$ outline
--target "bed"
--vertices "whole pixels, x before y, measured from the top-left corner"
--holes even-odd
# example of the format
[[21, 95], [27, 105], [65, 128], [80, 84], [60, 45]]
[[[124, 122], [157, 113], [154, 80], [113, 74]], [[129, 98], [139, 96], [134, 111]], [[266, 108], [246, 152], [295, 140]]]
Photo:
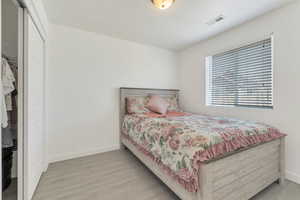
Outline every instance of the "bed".
[[[233, 119], [191, 114], [183, 112], [171, 114], [163, 117], [154, 115], [128, 115], [126, 109], [126, 98], [131, 97], [157, 95], [164, 97], [176, 97], [177, 100], [179, 95], [179, 90], [154, 89], [134, 88], [120, 88], [120, 136], [121, 146], [129, 150], [143, 163], [163, 182], [179, 197], [184, 200], [248, 200], [262, 190], [271, 184], [276, 181], [283, 186], [285, 177], [284, 173], [285, 169], [285, 135], [272, 128], [267, 125], [252, 122]], [[180, 137], [184, 138], [191, 137], [195, 137], [193, 141], [197, 140], [197, 145], [182, 147], [179, 149], [178, 143], [171, 141], [167, 141], [165, 147], [159, 136], [156, 141], [152, 136], [160, 131], [162, 127], [169, 127], [181, 131]], [[258, 130], [256, 135], [247, 138], [247, 140], [240, 140], [236, 143], [230, 140], [230, 135], [225, 134], [221, 137], [224, 141], [216, 143], [221, 138], [212, 132], [221, 130], [223, 126], [233, 127], [236, 126], [253, 127]], [[197, 134], [198, 129], [203, 132], [207, 131], [207, 137], [211, 139], [207, 141], [205, 137], [200, 138]], [[144, 125], [143, 133], [147, 139], [141, 140], [138, 132], [141, 128]], [[163, 159], [161, 155], [169, 154], [172, 159]], [[261, 134], [260, 130], [267, 131], [265, 134]], [[177, 162], [176, 158], [180, 160], [179, 167]], [[152, 124], [161, 124], [159, 126]], [[189, 157], [186, 155], [194, 155]], [[246, 138], [241, 136], [241, 139]]]

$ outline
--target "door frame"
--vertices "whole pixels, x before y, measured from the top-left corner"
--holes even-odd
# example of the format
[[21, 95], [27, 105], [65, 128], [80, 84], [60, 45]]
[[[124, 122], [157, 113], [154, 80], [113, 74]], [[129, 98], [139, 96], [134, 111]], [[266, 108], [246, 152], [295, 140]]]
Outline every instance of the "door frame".
[[24, 118], [24, 64], [24, 9], [19, 3], [18, 10], [18, 130], [18, 161], [17, 172], [18, 176], [17, 183], [17, 200], [23, 200], [24, 194]]
[[[2, 57], [2, 0], [0, 0], [0, 48], [1, 46], [0, 51]], [[2, 200], [2, 148], [1, 146], [0, 155], [0, 167], [1, 171], [0, 176], [0, 187], [1, 191], [0, 200]], [[0, 138], [0, 143], [2, 147], [2, 126], [0, 129], [0, 133], [1, 137]], [[0, 79], [1, 81], [2, 74], [2, 70], [0, 70]], [[2, 119], [2, 109], [0, 109], [1, 117], [1, 121]], [[0, 98], [0, 105], [2, 105], [2, 98]], [[2, 92], [2, 83], [0, 88], [1, 94]]]

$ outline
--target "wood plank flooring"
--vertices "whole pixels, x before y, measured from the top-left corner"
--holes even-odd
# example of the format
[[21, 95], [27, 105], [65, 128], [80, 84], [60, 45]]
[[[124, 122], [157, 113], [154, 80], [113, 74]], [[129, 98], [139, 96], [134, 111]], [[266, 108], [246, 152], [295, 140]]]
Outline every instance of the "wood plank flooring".
[[[51, 164], [47, 172], [43, 176], [35, 194], [33, 200], [119, 200], [179, 200], [179, 198], [173, 193], [142, 164], [130, 153], [127, 151], [120, 150], [111, 152], [65, 161]], [[251, 200], [300, 200], [300, 186], [289, 181], [286, 186], [283, 188], [276, 184], [274, 184]]]
[[3, 193], [2, 200], [17, 200], [17, 179], [12, 179], [12, 183], [10, 185]]

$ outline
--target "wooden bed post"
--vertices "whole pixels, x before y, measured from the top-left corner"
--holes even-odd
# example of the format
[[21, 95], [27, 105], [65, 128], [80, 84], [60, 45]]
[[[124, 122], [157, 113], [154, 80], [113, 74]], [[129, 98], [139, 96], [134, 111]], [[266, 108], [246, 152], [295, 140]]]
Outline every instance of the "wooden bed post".
[[285, 137], [282, 137], [280, 140], [280, 173], [279, 184], [282, 186], [286, 185], [285, 184]]
[[123, 97], [122, 89], [120, 89], [119, 92], [119, 134], [120, 146], [120, 150], [126, 150], [126, 146], [122, 143], [122, 136], [121, 138], [122, 130], [122, 125], [124, 118], [126, 108], [125, 105], [125, 101], [127, 101]]

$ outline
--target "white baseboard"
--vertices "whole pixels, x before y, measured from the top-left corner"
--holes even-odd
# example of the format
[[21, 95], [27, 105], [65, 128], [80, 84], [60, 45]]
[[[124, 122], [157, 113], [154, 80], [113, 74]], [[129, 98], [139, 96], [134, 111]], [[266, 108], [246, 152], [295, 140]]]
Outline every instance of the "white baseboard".
[[68, 160], [72, 159], [77, 158], [88, 156], [101, 153], [112, 151], [120, 149], [120, 146], [118, 145], [114, 146], [105, 148], [101, 148], [88, 151], [84, 152], [75, 153], [71, 153], [67, 154], [54, 156], [50, 158], [49, 163], [52, 163], [62, 161]]
[[286, 179], [287, 179], [293, 182], [300, 184], [300, 175], [294, 173], [289, 171], [286, 171]]
[[49, 162], [47, 161], [48, 162], [44, 164], [44, 171], [42, 172], [47, 172], [49, 166]]

